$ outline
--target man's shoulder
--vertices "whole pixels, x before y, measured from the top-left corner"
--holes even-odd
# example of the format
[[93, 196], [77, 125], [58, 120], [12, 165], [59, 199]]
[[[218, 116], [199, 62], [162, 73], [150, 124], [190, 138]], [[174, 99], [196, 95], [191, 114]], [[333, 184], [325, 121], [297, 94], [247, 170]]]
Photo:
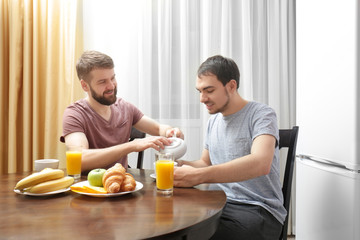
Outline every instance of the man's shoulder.
[[274, 109], [268, 105], [267, 104], [253, 101], [248, 103], [249, 105], [249, 111], [253, 112], [253, 114], [258, 114], [271, 113], [275, 113]]
[[85, 99], [81, 99], [79, 100], [78, 100], [67, 107], [64, 112], [64, 117], [71, 117], [80, 116], [86, 114], [90, 114], [88, 113], [92, 111], [91, 110], [90, 106], [87, 103]]
[[270, 106], [264, 103], [253, 101], [251, 101], [248, 103], [251, 108], [260, 109], [272, 108]]
[[82, 99], [78, 100], [69, 105], [67, 108], [72, 108], [81, 106], [84, 107], [88, 104], [86, 104], [86, 99]]

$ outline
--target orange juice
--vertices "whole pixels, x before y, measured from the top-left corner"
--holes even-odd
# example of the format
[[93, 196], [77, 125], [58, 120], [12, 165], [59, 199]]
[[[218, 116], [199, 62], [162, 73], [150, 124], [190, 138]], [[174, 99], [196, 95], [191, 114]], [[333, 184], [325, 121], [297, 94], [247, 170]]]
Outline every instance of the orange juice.
[[157, 160], [156, 163], [156, 184], [158, 189], [163, 189], [163, 190], [167, 189], [171, 189], [173, 188], [174, 170], [174, 161], [170, 160]]
[[66, 154], [66, 164], [67, 174], [70, 175], [77, 175], [81, 174], [81, 164], [82, 152], [78, 151], [67, 151]]

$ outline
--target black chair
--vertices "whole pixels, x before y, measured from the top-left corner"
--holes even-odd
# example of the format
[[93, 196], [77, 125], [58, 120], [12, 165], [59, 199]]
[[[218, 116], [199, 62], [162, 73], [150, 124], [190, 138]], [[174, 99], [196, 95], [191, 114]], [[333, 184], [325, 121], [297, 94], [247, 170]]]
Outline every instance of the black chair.
[[[284, 148], [288, 148], [287, 158], [286, 162], [284, 178], [282, 189], [284, 200], [283, 204], [288, 213], [289, 213], [289, 209], [291, 194], [291, 190], [293, 174], [294, 165], [295, 161], [296, 151], [297, 140], [299, 128], [298, 126], [295, 126], [291, 129], [280, 129], [279, 132], [280, 139], [279, 142], [279, 149]], [[287, 240], [288, 217], [290, 215], [287, 214], [282, 230], [282, 232], [279, 238], [281, 240]]]
[[[136, 138], [145, 138], [146, 134], [140, 131], [133, 127], [131, 132], [129, 141], [133, 141]], [[143, 157], [144, 151], [140, 151], [142, 152], [138, 152], [137, 167], [138, 169], [142, 169], [143, 161]], [[129, 164], [128, 167], [130, 168]]]

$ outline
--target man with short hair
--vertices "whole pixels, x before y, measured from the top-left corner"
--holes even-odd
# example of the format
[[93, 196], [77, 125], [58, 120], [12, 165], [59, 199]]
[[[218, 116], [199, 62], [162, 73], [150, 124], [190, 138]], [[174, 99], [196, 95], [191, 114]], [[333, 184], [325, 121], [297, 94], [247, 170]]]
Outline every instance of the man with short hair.
[[[175, 132], [177, 137], [184, 138], [183, 133], [177, 128], [173, 128], [168, 125], [161, 124], [146, 116], [136, 107], [123, 99], [116, 96], [117, 92], [117, 84], [114, 71], [114, 64], [112, 59], [105, 54], [95, 51], [86, 51], [81, 56], [76, 66], [77, 73], [82, 88], [87, 94], [86, 98], [79, 100], [72, 104], [64, 111], [63, 122], [63, 135], [59, 139], [67, 145], [79, 145], [83, 147], [82, 162], [82, 173], [97, 168], [108, 168], [112, 166], [116, 163], [121, 163], [124, 167], [128, 167], [127, 154], [133, 152], [139, 152], [149, 148], [160, 150], [171, 143], [168, 137], [172, 137]], [[129, 139], [132, 127], [153, 136], [140, 139], [129, 142]]]
[[211, 116], [208, 123], [204, 149], [200, 159], [196, 161], [188, 161], [178, 160], [179, 167], [175, 169], [174, 178], [174, 185], [178, 187], [189, 187], [204, 183], [217, 183], [223, 189], [227, 196], [227, 202], [222, 214], [218, 228], [212, 239], [279, 239], [286, 212], [283, 206], [283, 199], [280, 181], [278, 140], [279, 140], [276, 114], [272, 109], [264, 104], [245, 100], [239, 95], [238, 91], [240, 76], [239, 70], [235, 62], [231, 59], [220, 56], [212, 56], [199, 66], [196, 87], [200, 94], [200, 102], [204, 103]]

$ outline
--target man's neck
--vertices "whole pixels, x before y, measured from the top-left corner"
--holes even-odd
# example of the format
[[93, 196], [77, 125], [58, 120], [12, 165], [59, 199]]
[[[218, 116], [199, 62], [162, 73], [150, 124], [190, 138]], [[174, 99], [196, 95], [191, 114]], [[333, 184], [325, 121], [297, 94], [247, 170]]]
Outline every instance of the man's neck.
[[101, 104], [94, 99], [88, 96], [85, 99], [89, 104], [94, 111], [96, 112], [102, 117], [106, 120], [110, 120], [109, 119], [111, 115], [111, 110], [110, 106]]
[[244, 99], [238, 94], [234, 94], [230, 100], [229, 104], [225, 111], [221, 113], [225, 116], [233, 114], [239, 111], [244, 108], [248, 101]]

